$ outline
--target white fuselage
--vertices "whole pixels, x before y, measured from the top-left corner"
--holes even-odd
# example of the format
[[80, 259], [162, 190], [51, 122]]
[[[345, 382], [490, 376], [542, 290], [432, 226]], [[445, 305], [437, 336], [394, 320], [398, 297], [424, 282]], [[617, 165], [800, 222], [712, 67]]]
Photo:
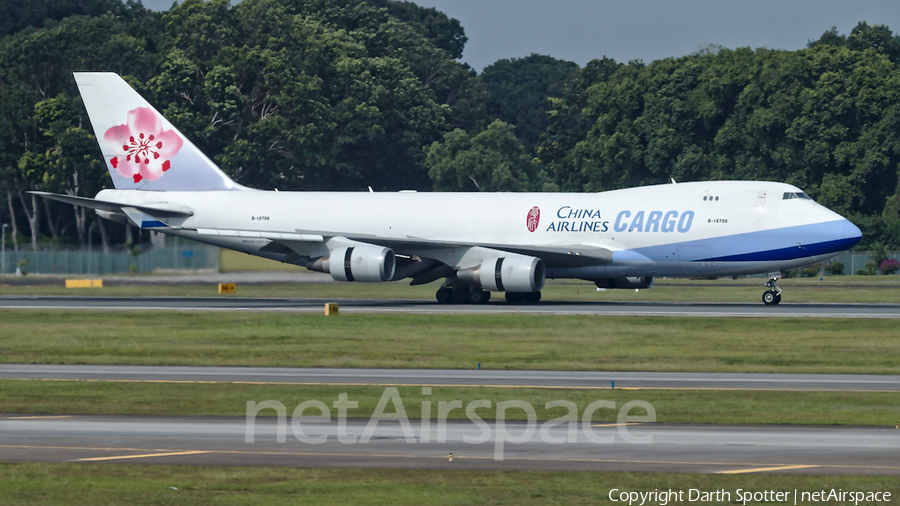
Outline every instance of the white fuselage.
[[[220, 191], [180, 191], [102, 190], [96, 199], [134, 205], [188, 207], [194, 214], [171, 228], [154, 229], [217, 245], [280, 260], [284, 256], [263, 250], [272, 240], [253, 236], [255, 232], [311, 234], [348, 237], [355, 241], [391, 246], [397, 254], [436, 258], [455, 269], [466, 268], [483, 259], [477, 248], [517, 251], [546, 248], [594, 248], [612, 251], [612, 261], [590, 266], [546, 257], [547, 277], [594, 279], [615, 276], [725, 275], [774, 272], [820, 261], [856, 245], [861, 235], [858, 229], [839, 215], [811, 200], [785, 197], [802, 191], [784, 183], [727, 181], [661, 185], [594, 193], [423, 193]], [[321, 244], [309, 244], [308, 258], [328, 253]], [[203, 234], [196, 230], [216, 230], [218, 235]]]

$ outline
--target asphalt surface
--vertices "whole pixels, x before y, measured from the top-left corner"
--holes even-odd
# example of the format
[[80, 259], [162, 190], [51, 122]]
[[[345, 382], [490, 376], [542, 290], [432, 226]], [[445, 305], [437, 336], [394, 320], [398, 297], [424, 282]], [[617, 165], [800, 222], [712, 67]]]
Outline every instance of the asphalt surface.
[[[492, 422], [448, 421], [443, 429], [432, 419], [426, 433], [418, 420], [412, 420], [406, 431], [398, 421], [381, 421], [369, 430], [370, 420], [348, 420], [341, 429], [339, 421], [287, 420], [282, 426], [283, 442], [279, 442], [279, 428], [275, 418], [257, 418], [250, 429], [244, 418], [194, 418], [1, 415], [0, 420], [0, 461], [80, 461], [116, 463], [269, 466], [433, 468], [438, 469], [512, 469], [734, 473], [860, 474], [900, 476], [900, 461], [895, 457], [900, 449], [900, 431], [892, 428], [837, 428], [833, 427], [644, 425], [579, 424], [544, 427], [542, 423], [506, 422], [502, 428]], [[299, 437], [325, 439], [317, 444], [301, 441]]]
[[509, 313], [664, 316], [727, 317], [797, 317], [900, 318], [900, 304], [866, 304], [822, 303], [782, 304], [775, 306], [766, 306], [761, 303], [719, 303], [605, 302], [587, 301], [583, 302], [543, 301], [538, 304], [510, 304], [500, 300], [481, 305], [442, 305], [430, 300], [366, 299], [308, 299], [219, 297], [211, 298], [161, 297], [125, 298], [111, 297], [16, 296], [1, 296], [0, 309], [27, 308], [42, 309], [147, 310], [160, 311], [183, 310], [212, 311], [276, 311], [323, 312], [325, 303], [338, 302], [341, 311], [351, 313], [453, 313], [483, 314]]
[[404, 369], [370, 369], [154, 366], [0, 364], [0, 378], [13, 379], [117, 381], [257, 383], [297, 384], [447, 386], [575, 388], [580, 389], [637, 388], [654, 389], [741, 389], [829, 391], [873, 391], [900, 392], [900, 376], [880, 375], [721, 373], [602, 372], [586, 371], [526, 371]]

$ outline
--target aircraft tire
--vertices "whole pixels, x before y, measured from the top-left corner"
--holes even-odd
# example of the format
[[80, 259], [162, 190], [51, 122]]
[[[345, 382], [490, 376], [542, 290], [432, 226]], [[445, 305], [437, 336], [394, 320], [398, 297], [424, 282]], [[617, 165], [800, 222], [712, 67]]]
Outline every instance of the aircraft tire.
[[782, 294], [780, 293], [779, 292], [776, 296], [776, 300], [775, 303], [776, 305], [780, 303], [781, 301]]
[[441, 304], [448, 304], [452, 303], [452, 291], [448, 288], [443, 287], [438, 289], [436, 293], [436, 300]]
[[479, 290], [472, 290], [469, 294], [468, 302], [472, 304], [485, 304], [490, 300], [491, 294], [489, 291]]
[[511, 303], [516, 304], [524, 302], [523, 294], [518, 292], [505, 292], [505, 297], [507, 302]]
[[527, 304], [536, 304], [541, 301], [541, 292], [527, 292], [522, 294], [522, 302], [525, 302]]
[[773, 290], [766, 290], [762, 296], [762, 300], [765, 305], [777, 305], [780, 301], [780, 294], [779, 294]]

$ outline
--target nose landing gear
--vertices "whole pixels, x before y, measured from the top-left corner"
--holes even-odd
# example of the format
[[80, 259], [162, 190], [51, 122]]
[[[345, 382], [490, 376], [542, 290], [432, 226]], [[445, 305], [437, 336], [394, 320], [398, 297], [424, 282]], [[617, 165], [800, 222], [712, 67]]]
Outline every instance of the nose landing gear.
[[782, 290], [777, 285], [777, 280], [779, 276], [770, 274], [770, 278], [765, 285], [769, 289], [763, 293], [762, 300], [765, 305], [776, 305], [781, 302], [782, 294]]

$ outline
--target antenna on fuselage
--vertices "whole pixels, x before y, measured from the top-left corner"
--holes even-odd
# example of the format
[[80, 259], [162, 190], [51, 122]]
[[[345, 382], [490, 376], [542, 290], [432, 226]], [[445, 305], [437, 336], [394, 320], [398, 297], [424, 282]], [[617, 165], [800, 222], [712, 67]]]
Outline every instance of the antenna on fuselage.
[[675, 180], [673, 179], [675, 178], [670, 178], [672, 184], [677, 184]]

